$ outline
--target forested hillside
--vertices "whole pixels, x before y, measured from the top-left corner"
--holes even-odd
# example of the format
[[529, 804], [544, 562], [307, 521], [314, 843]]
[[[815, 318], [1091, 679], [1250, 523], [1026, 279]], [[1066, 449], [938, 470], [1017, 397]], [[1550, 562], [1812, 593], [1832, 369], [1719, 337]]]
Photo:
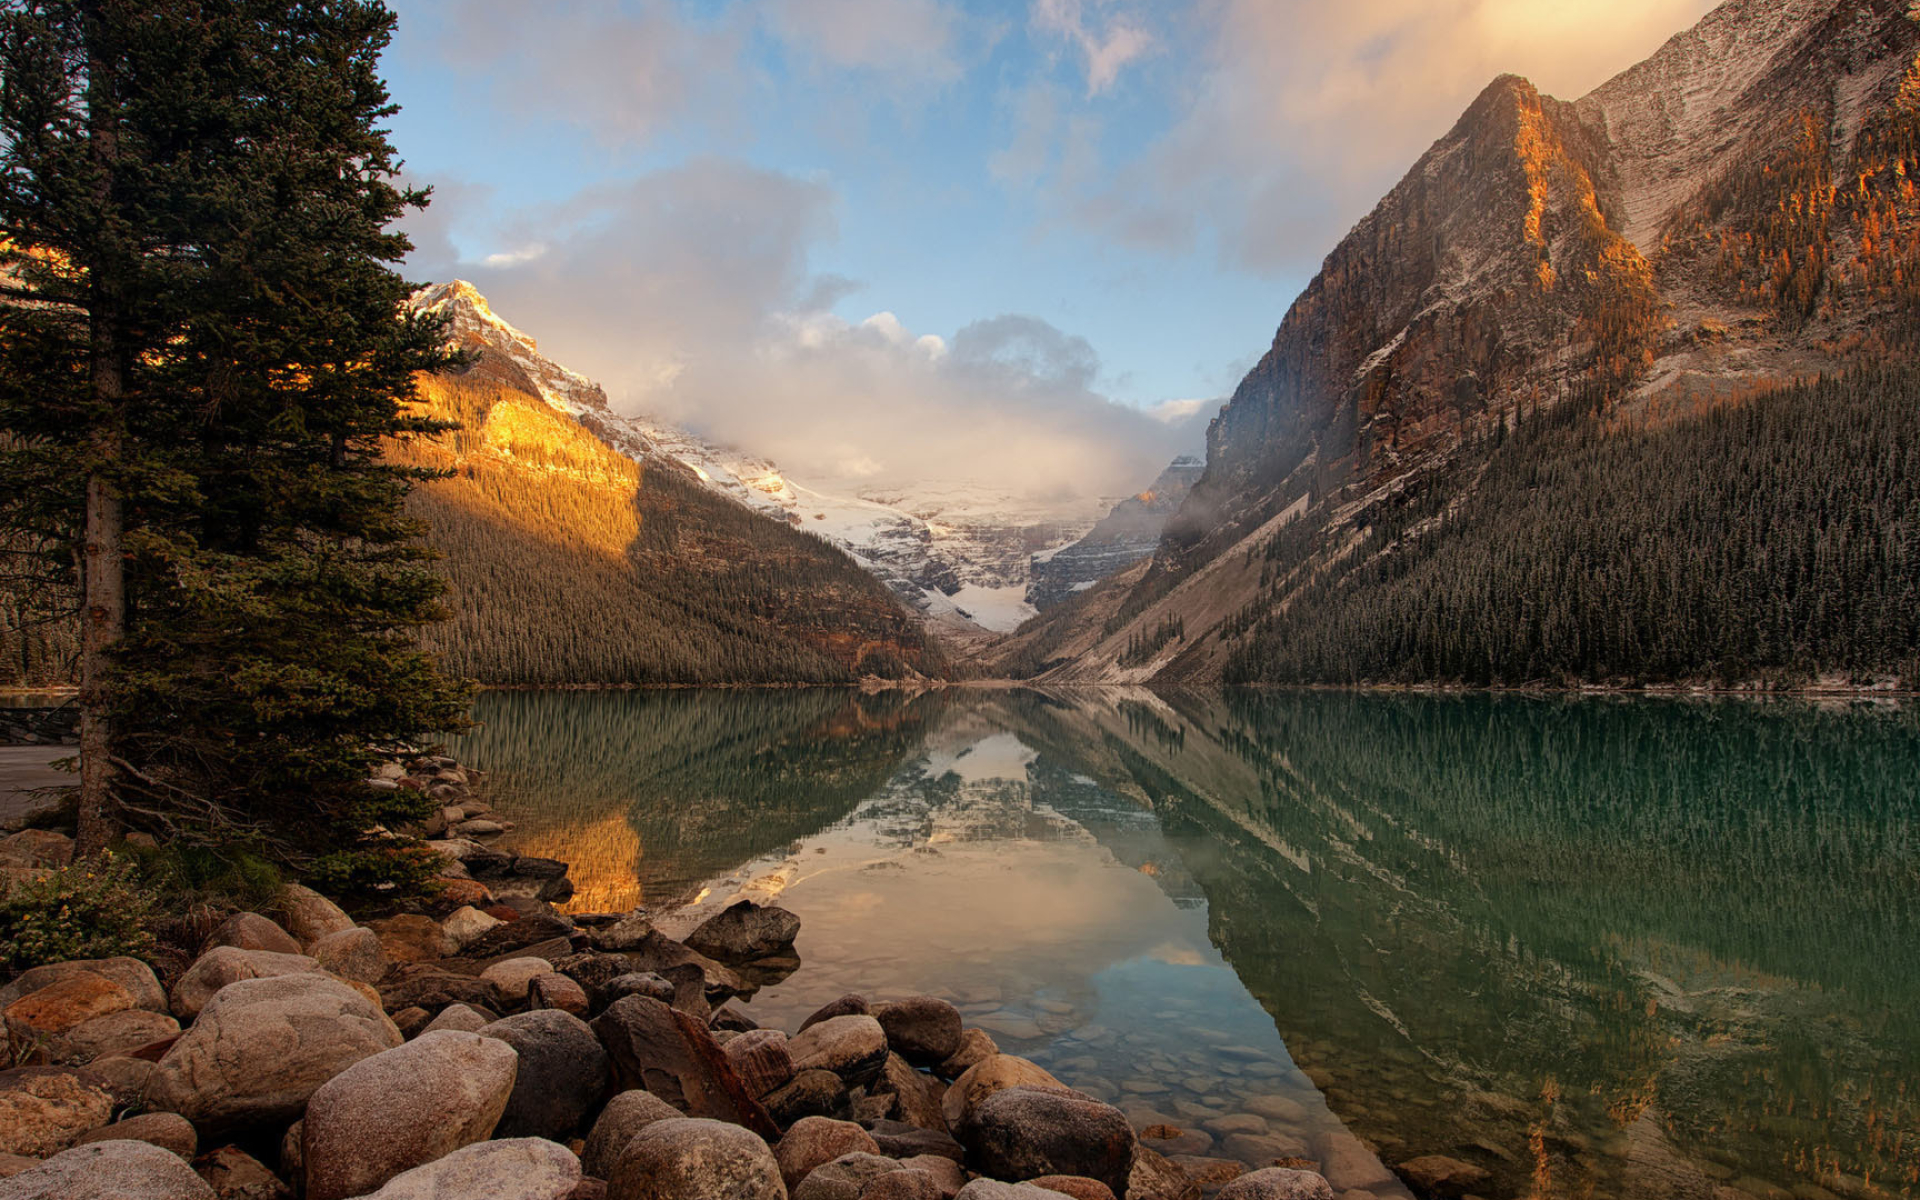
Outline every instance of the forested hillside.
[[422, 381], [427, 411], [462, 426], [439, 439], [410, 441], [395, 452], [411, 462], [452, 472], [449, 478], [418, 487], [409, 502], [414, 513], [428, 522], [430, 542], [444, 553], [452, 619], [429, 630], [428, 639], [452, 670], [495, 684], [846, 682], [866, 673], [890, 676], [939, 670], [938, 658], [915, 623], [878, 581], [833, 547], [716, 495], [670, 466], [643, 466], [615, 452], [574, 421], [531, 395], [477, 372]]
[[1569, 409], [1540, 418], [1381, 509], [1360, 529], [1300, 520], [1266, 543], [1262, 595], [1223, 631], [1253, 635], [1228, 664], [1229, 681], [1274, 683], [1447, 681], [1485, 685], [1686, 681], [1799, 683], [1840, 674], [1854, 681], [1920, 680], [1920, 371], [1870, 370], [1765, 394], [1663, 427], [1636, 430]]

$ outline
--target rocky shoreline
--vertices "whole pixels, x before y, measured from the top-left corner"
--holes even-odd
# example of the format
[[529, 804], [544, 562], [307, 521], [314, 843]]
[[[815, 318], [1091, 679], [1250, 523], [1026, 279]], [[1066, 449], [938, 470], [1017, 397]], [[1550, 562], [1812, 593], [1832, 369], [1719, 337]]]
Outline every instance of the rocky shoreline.
[[[165, 980], [133, 957], [40, 964], [0, 989], [13, 1069], [0, 1072], [0, 1200], [449, 1200], [1059, 1200], [1336, 1199], [1317, 1161], [1287, 1157], [1260, 1164], [1210, 1156], [1208, 1135], [1162, 1124], [1138, 1130], [1123, 1111], [999, 1047], [943, 997], [844, 995], [788, 1031], [759, 1027], [737, 1000], [792, 973], [799, 917], [776, 906], [737, 898], [674, 939], [645, 912], [563, 914], [553, 907], [573, 894], [566, 864], [487, 845], [513, 827], [475, 794], [482, 774], [443, 756], [403, 753], [376, 771], [373, 787], [420, 789], [443, 804], [423, 831], [446, 859], [437, 902], [359, 923], [318, 892], [290, 885], [265, 912], [235, 912], [214, 928], [192, 962]], [[31, 830], [0, 842], [9, 875], [38, 876], [71, 856], [62, 835]], [[1462, 1196], [1476, 1182], [1467, 1163], [1405, 1163], [1401, 1172], [1424, 1194]], [[1373, 1191], [1345, 1190], [1338, 1200], [1376, 1200]]]

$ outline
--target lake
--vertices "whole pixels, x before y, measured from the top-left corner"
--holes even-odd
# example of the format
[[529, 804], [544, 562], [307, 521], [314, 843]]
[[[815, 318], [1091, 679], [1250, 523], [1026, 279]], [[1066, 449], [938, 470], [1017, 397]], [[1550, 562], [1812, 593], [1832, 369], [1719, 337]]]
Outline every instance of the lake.
[[746, 1002], [759, 1021], [785, 1028], [844, 992], [944, 994], [1001, 1045], [1127, 1111], [1139, 1126], [1173, 1125], [1206, 1154], [1258, 1162], [1292, 1154], [1320, 1161], [1338, 1187], [1405, 1197], [1382, 1165], [1442, 1153], [1490, 1171], [1485, 1197], [1915, 1197], [1920, 1184], [1920, 718], [1893, 704], [1286, 693], [1247, 695], [955, 690], [913, 696], [824, 690], [486, 693], [457, 752], [487, 770], [518, 849], [571, 862], [581, 911], [718, 903], [746, 885], [801, 915], [800, 970]]

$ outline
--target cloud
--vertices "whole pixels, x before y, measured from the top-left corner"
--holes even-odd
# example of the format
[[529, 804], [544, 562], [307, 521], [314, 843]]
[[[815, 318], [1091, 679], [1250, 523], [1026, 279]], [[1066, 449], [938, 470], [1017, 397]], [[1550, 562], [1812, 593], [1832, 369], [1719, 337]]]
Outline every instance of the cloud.
[[[799, 480], [849, 490], [898, 489], [940, 480], [994, 489], [1039, 508], [1072, 507], [1139, 489], [1175, 455], [1197, 447], [1199, 427], [1167, 422], [1103, 395], [1101, 359], [1088, 342], [1033, 316], [1006, 313], [973, 322], [947, 336], [911, 329], [889, 310], [852, 322], [829, 311], [857, 285], [809, 269], [812, 249], [837, 236], [838, 196], [817, 182], [717, 158], [585, 191], [564, 204], [522, 213], [496, 227], [434, 242], [479, 246], [462, 261], [430, 263], [417, 254], [410, 273], [442, 279], [457, 273], [477, 283], [498, 313], [536, 338], [545, 353], [604, 384], [618, 409], [657, 415], [772, 458]], [[536, 242], [545, 248], [537, 257], [514, 253]]]
[[690, 21], [668, 0], [635, 0], [621, 5], [595, 0], [545, 0], [534, 10], [520, 0], [402, 0], [409, 26], [419, 21], [419, 44], [432, 46], [458, 72], [489, 81], [495, 106], [506, 116], [533, 114], [584, 124], [609, 144], [638, 144], [682, 120], [722, 120], [732, 108], [731, 91], [741, 84], [740, 60], [750, 26], [733, 12], [710, 24]]
[[935, 0], [777, 0], [766, 7], [766, 23], [785, 43], [804, 51], [828, 66], [913, 78], [923, 84], [945, 84], [960, 76], [960, 65], [955, 54], [956, 14]]
[[[1129, 157], [1105, 163], [1079, 180], [1050, 183], [1062, 217], [1126, 244], [1171, 252], [1189, 252], [1208, 237], [1226, 264], [1264, 274], [1292, 274], [1312, 267], [1494, 78], [1505, 72], [1520, 73], [1551, 94], [1573, 99], [1648, 54], [1706, 12], [1714, 0], [1439, 0], [1211, 0], [1203, 9], [1207, 32], [1196, 49], [1192, 88], [1177, 101], [1169, 128]], [[1073, 6], [1073, 0], [1038, 0], [1043, 5]]]
[[1089, 25], [1084, 0], [1034, 0], [1030, 20], [1036, 30], [1065, 38], [1078, 47], [1086, 59], [1087, 96], [1096, 96], [1111, 87], [1124, 67], [1149, 52], [1155, 44], [1151, 35], [1140, 25], [1122, 16], [1110, 16], [1097, 32]]

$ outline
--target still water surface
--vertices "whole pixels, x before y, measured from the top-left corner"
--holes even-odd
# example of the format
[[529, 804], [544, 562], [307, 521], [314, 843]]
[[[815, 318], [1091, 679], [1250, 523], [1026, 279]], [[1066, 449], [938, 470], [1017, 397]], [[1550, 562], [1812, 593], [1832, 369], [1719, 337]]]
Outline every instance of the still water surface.
[[569, 860], [586, 910], [719, 902], [747, 884], [802, 915], [801, 970], [750, 999], [757, 1020], [786, 1027], [843, 992], [945, 994], [1000, 1043], [1150, 1124], [1186, 1129], [1216, 1157], [1318, 1159], [1339, 1186], [1404, 1197], [1381, 1165], [1442, 1153], [1492, 1171], [1486, 1197], [1920, 1197], [1920, 718], [1887, 706], [1409, 696], [983, 692], [867, 696], [815, 692], [492, 693], [460, 753], [492, 771], [520, 850]]

